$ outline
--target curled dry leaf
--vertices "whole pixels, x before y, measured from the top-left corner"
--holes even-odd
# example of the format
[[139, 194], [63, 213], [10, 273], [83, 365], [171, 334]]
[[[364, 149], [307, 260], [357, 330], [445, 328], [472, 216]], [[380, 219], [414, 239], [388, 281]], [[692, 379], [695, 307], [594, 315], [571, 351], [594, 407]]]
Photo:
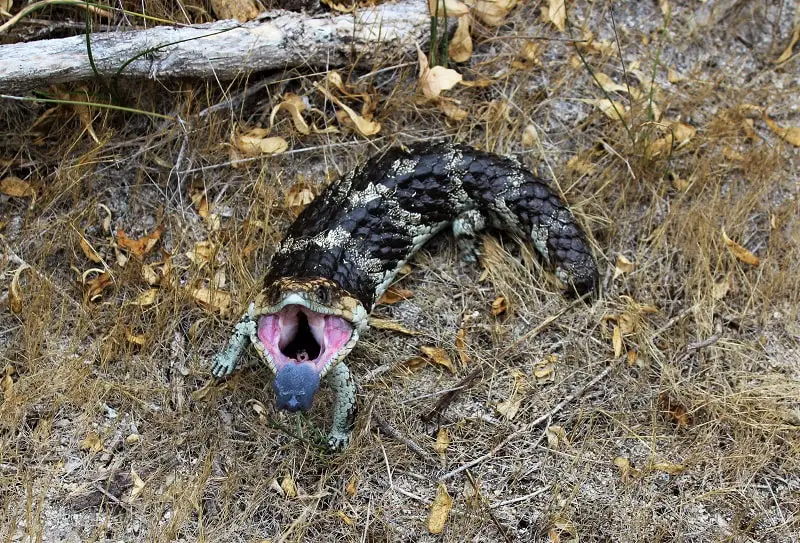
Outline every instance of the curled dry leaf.
[[126, 250], [134, 256], [140, 259], [151, 252], [160, 239], [165, 230], [164, 225], [159, 225], [149, 234], [137, 240], [130, 238], [121, 228], [117, 233], [117, 245], [121, 248]]
[[390, 305], [395, 304], [401, 301], [409, 299], [413, 297], [414, 293], [407, 289], [393, 285], [389, 287], [379, 299], [377, 304]]
[[625, 273], [632, 273], [635, 269], [636, 265], [621, 253], [617, 255], [617, 256], [614, 274], [613, 275], [613, 280]]
[[628, 110], [626, 106], [620, 102], [604, 98], [599, 99], [581, 99], [582, 102], [595, 106], [607, 117], [612, 120], [624, 122], [628, 117]]
[[90, 432], [86, 437], [79, 442], [79, 449], [88, 451], [92, 453], [97, 453], [103, 450], [103, 441], [101, 437], [95, 432]]
[[780, 126], [769, 117], [765, 115], [764, 120], [771, 131], [787, 142], [796, 147], [800, 147], [800, 127], [787, 127], [785, 128]]
[[624, 85], [618, 84], [611, 79], [611, 77], [601, 72], [597, 72], [594, 74], [595, 78], [595, 83], [599, 85], [604, 91], [609, 93], [614, 92], [623, 92], [628, 93], [629, 91], [633, 98], [638, 98], [641, 96], [641, 92], [635, 88], [630, 88]]
[[619, 358], [621, 356], [623, 349], [623, 344], [622, 333], [619, 325], [615, 325], [613, 331], [612, 338], [612, 342], [614, 353], [615, 358]]
[[214, 311], [218, 312], [223, 315], [227, 314], [231, 305], [231, 293], [215, 289], [201, 288], [196, 288], [189, 291], [191, 296], [202, 306]]
[[397, 322], [374, 317], [369, 317], [369, 325], [377, 329], [393, 331], [413, 336], [420, 335], [420, 331], [412, 330]]
[[475, 16], [488, 26], [499, 26], [503, 24], [508, 14], [516, 5], [518, 0], [474, 0], [473, 8], [473, 12]]
[[429, 14], [433, 16], [443, 17], [445, 14], [449, 17], [460, 17], [469, 14], [469, 7], [465, 4], [457, 0], [428, 0]]
[[450, 511], [453, 505], [453, 501], [444, 483], [439, 483], [434, 501], [432, 505], [428, 521], [428, 529], [431, 534], [439, 534], [443, 531]]
[[277, 136], [267, 137], [268, 130], [257, 128], [235, 138], [234, 145], [236, 149], [246, 156], [253, 157], [264, 155], [271, 155], [283, 153], [288, 149], [288, 143], [284, 138]]
[[735, 258], [746, 264], [753, 266], [759, 266], [760, 262], [759, 258], [751, 252], [728, 237], [723, 228], [722, 233], [723, 239], [728, 249]]
[[680, 122], [676, 122], [670, 124], [668, 133], [663, 137], [653, 141], [650, 147], [650, 152], [652, 157], [658, 156], [662, 154], [671, 152], [673, 148], [677, 149], [687, 143], [690, 139], [694, 137], [696, 133], [696, 129], [690, 125]]
[[313, 201], [315, 195], [311, 185], [304, 181], [300, 181], [290, 188], [286, 196], [286, 205], [295, 217], [299, 215], [305, 207]]
[[357, 491], [358, 479], [355, 474], [350, 477], [345, 487], [345, 491], [348, 496], [351, 497], [355, 496]]
[[303, 135], [308, 135], [311, 131], [309, 126], [303, 118], [302, 113], [307, 109], [305, 103], [301, 97], [293, 93], [289, 93], [283, 96], [283, 101], [272, 109], [270, 117], [270, 125], [272, 128], [277, 113], [281, 110], [287, 111], [291, 116], [296, 130]]
[[158, 294], [158, 289], [148, 289], [140, 294], [131, 304], [132, 305], [144, 307], [149, 306], [154, 304], [157, 298]]
[[145, 483], [140, 477], [135, 470], [131, 469], [131, 476], [132, 486], [131, 490], [130, 495], [126, 501], [129, 503], [133, 501], [143, 491], [145, 487]]
[[88, 242], [85, 237], [81, 236], [80, 246], [84, 256], [96, 264], [100, 264], [104, 260], [100, 256]]
[[451, 60], [460, 63], [465, 62], [471, 57], [473, 50], [473, 44], [471, 39], [470, 30], [472, 19], [469, 13], [459, 17], [457, 28], [448, 46], [448, 53]]
[[[382, 125], [378, 122], [369, 120], [355, 112], [354, 110], [346, 105], [338, 98], [332, 94], [322, 85], [315, 84], [315, 88], [324, 95], [342, 110], [337, 112], [337, 119], [345, 125], [347, 120], [355, 127], [358, 132], [364, 136], [368, 136], [376, 134], [380, 131]], [[330, 80], [330, 73], [328, 79]]]
[[281, 482], [280, 486], [286, 496], [290, 498], [294, 498], [298, 495], [296, 485], [294, 481], [290, 475], [286, 475]]
[[12, 313], [17, 314], [21, 313], [23, 306], [23, 297], [20, 285], [20, 279], [22, 272], [30, 269], [29, 265], [21, 265], [14, 273], [9, 290], [9, 307]]
[[508, 305], [507, 301], [504, 296], [499, 296], [492, 302], [491, 307], [492, 314], [495, 316], [498, 316], [505, 313], [508, 309]]
[[442, 91], [450, 89], [462, 80], [462, 76], [457, 71], [439, 66], [429, 67], [428, 59], [417, 43], [419, 67], [419, 78], [418, 83], [425, 97], [429, 99], [435, 99], [439, 97]]
[[800, 39], [800, 23], [794, 29], [792, 36], [788, 45], [778, 58], [772, 62], [776, 64], [780, 64], [787, 61], [791, 57], [793, 53], [793, 49]]
[[449, 434], [445, 428], [439, 428], [437, 435], [436, 441], [433, 447], [434, 451], [443, 459], [450, 444], [450, 438]]
[[218, 20], [235, 19], [242, 23], [249, 21], [257, 17], [259, 13], [259, 9], [256, 5], [255, 0], [210, 0], [211, 7]]
[[93, 302], [98, 300], [102, 295], [103, 291], [107, 288], [112, 285], [112, 275], [106, 272], [103, 272], [93, 279], [85, 282], [85, 278], [91, 273], [98, 270], [89, 270], [84, 273], [84, 285], [86, 299]]
[[431, 346], [422, 346], [420, 349], [426, 357], [427, 357], [437, 365], [447, 368], [452, 373], [456, 373], [456, 370], [447, 352], [442, 348]]
[[526, 126], [523, 132], [521, 140], [523, 146], [528, 147], [533, 147], [539, 139], [537, 131], [534, 125], [531, 124]]
[[585, 154], [579, 154], [572, 157], [567, 163], [568, 170], [575, 172], [581, 175], [593, 175], [597, 170], [597, 166], [589, 160], [590, 157]]
[[566, 25], [566, 0], [549, 0], [547, 9], [542, 11], [542, 14], [545, 21], [551, 23], [560, 31], [565, 31]]
[[629, 482], [632, 477], [637, 477], [640, 475], [640, 471], [632, 467], [629, 460], [624, 457], [619, 456], [614, 459], [614, 463], [620, 470], [620, 477], [623, 483]]
[[553, 425], [546, 428], [546, 435], [549, 449], [558, 450], [561, 444], [568, 445], [566, 433], [563, 427], [555, 425]]
[[126, 330], [125, 339], [130, 343], [140, 346], [144, 346], [146, 343], [146, 336], [142, 334], [135, 334], [129, 330]]
[[15, 176], [10, 176], [0, 180], [0, 192], [8, 196], [13, 197], [22, 198], [27, 197], [34, 198], [36, 193], [32, 186], [27, 182]]
[[351, 518], [343, 511], [340, 510], [336, 512], [336, 514], [346, 525], [351, 526], [354, 522], [352, 518]]
[[465, 110], [462, 109], [456, 104], [461, 103], [456, 100], [441, 96], [440, 97], [437, 104], [440, 110], [451, 120], [459, 122], [467, 118], [469, 113]]
[[14, 366], [6, 366], [2, 380], [0, 380], [0, 389], [3, 393], [3, 401], [9, 401], [13, 397], [14, 393], [13, 387], [14, 383], [12, 376], [15, 371]]
[[185, 253], [188, 259], [195, 264], [202, 267], [204, 265], [212, 262], [215, 256], [216, 248], [214, 244], [208, 240], [204, 240], [196, 243], [193, 249]]
[[461, 363], [462, 367], [466, 367], [471, 361], [469, 356], [466, 350], [466, 331], [462, 326], [457, 332], [455, 342], [456, 349]]

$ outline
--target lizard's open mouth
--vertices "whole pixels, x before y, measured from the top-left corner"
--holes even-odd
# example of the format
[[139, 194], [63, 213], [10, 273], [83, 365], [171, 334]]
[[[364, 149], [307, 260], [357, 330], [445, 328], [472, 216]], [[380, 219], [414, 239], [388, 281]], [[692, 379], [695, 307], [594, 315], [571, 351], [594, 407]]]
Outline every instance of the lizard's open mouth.
[[286, 365], [309, 363], [313, 365], [316, 372], [321, 373], [344, 345], [348, 343], [352, 334], [352, 325], [342, 317], [319, 313], [300, 305], [291, 304], [284, 307], [276, 313], [260, 316], [258, 323], [258, 338], [271, 357], [278, 372]]

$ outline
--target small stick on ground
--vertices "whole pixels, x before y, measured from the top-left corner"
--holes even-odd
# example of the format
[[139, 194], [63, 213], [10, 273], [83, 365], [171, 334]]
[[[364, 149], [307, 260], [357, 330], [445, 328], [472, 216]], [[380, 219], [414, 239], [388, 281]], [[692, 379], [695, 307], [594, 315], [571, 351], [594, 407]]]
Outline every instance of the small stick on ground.
[[372, 419], [376, 422], [379, 429], [386, 435], [404, 444], [415, 454], [427, 463], [435, 463], [422, 447], [404, 435], [376, 412], [373, 410], [371, 414]]
[[433, 408], [428, 413], [421, 416], [422, 420], [427, 423], [431, 422], [436, 417], [442, 417], [458, 394], [470, 388], [481, 372], [483, 367], [479, 366], [466, 377], [460, 381], [448, 392], [442, 395]]
[[439, 481], [444, 481], [456, 475], [481, 463], [494, 455], [511, 441], [521, 434], [537, 426], [562, 410], [565, 406], [573, 401], [599, 382], [603, 379], [610, 373], [612, 366], [607, 366], [604, 370], [576, 392], [568, 396], [552, 409], [524, 427], [516, 430], [510, 434], [487, 453], [439, 477]]

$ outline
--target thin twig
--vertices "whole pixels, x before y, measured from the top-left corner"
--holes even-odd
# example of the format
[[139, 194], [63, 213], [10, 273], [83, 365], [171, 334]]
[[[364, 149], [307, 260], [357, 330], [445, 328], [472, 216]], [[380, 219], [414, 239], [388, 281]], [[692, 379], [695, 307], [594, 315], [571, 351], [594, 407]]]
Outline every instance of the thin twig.
[[510, 434], [487, 453], [439, 477], [439, 481], [444, 481], [458, 474], [479, 464], [493, 456], [507, 444], [521, 434], [537, 426], [559, 412], [567, 405], [603, 379], [610, 373], [612, 366], [607, 366], [604, 370], [576, 392], [569, 395], [552, 409], [524, 427], [515, 431]]
[[[502, 536], [506, 543], [513, 543], [508, 534], [506, 527], [502, 525], [489, 506], [485, 510], [495, 526]], [[469, 479], [470, 483], [478, 496], [480, 496], [478, 483], [470, 470], [467, 470], [466, 474]]]
[[426, 462], [431, 463], [435, 463], [430, 455], [416, 443], [404, 435], [376, 412], [373, 409], [371, 416], [378, 426], [382, 433], [404, 444], [416, 455]]
[[562, 316], [571, 309], [588, 298], [593, 293], [587, 293], [572, 301], [572, 302], [557, 313], [547, 318], [534, 328], [519, 338], [513, 343], [504, 349], [500, 354], [501, 357], [523, 342], [536, 336], [554, 321]]
[[534, 492], [521, 496], [493, 504], [489, 508], [494, 509], [501, 507], [527, 501], [536, 497], [550, 489], [551, 485], [546, 485], [539, 489]]
[[482, 367], [478, 366], [466, 377], [456, 384], [453, 388], [448, 391], [439, 399], [434, 407], [426, 414], [421, 416], [422, 420], [427, 423], [431, 422], [435, 417], [442, 417], [453, 401], [459, 393], [471, 387], [476, 379], [482, 371]]

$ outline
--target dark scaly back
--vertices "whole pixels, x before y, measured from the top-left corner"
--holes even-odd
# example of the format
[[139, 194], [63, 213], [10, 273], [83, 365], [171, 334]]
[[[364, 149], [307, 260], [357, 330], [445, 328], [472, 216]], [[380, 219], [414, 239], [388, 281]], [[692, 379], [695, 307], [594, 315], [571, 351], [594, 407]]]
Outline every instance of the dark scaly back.
[[535, 248], [556, 270], [557, 274], [580, 294], [593, 290], [597, 280], [597, 270], [586, 238], [567, 207], [548, 186], [513, 159], [479, 151], [467, 146], [439, 142], [415, 144], [406, 151], [394, 147], [383, 155], [370, 160], [331, 185], [304, 210], [290, 228], [275, 254], [265, 281], [267, 285], [282, 277], [325, 277], [335, 281], [358, 298], [369, 310], [400, 268], [425, 242], [466, 212], [477, 210], [493, 228], [510, 231], [532, 240]]

